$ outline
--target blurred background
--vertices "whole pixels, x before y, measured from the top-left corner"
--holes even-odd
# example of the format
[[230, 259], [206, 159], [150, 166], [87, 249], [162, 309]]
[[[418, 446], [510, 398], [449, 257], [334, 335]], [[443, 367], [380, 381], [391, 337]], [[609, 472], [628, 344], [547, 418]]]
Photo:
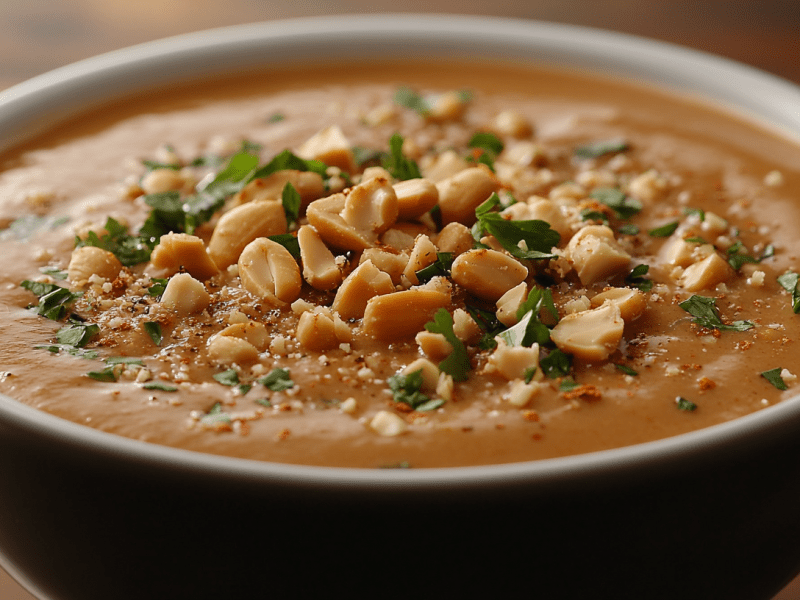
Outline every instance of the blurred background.
[[[387, 0], [294, 0], [290, 2], [258, 0], [25, 0], [0, 0], [0, 90], [56, 67], [104, 52], [168, 36], [210, 28], [259, 21], [318, 15], [393, 12], [431, 12], [505, 16], [603, 28], [657, 39], [725, 56], [762, 69], [800, 84], [800, 3], [795, 0], [565, 0], [412, 0], [401, 3]], [[0, 569], [0, 600], [34, 600], [22, 588]], [[800, 600], [800, 581], [799, 577], [773, 600]], [[41, 560], [57, 560], [56, 556]]]

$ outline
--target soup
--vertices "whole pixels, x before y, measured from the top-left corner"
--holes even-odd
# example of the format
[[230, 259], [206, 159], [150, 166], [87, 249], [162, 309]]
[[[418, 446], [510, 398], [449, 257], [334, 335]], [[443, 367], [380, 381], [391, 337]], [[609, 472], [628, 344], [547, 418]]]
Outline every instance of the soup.
[[274, 462], [353, 467], [432, 467], [507, 463], [589, 452], [663, 438], [733, 419], [789, 398], [796, 382], [798, 207], [800, 151], [795, 144], [718, 108], [635, 85], [584, 74], [509, 65], [380, 63], [261, 73], [134, 98], [72, 122], [4, 156], [2, 167], [3, 332], [0, 391], [47, 412], [115, 434], [180, 448]]

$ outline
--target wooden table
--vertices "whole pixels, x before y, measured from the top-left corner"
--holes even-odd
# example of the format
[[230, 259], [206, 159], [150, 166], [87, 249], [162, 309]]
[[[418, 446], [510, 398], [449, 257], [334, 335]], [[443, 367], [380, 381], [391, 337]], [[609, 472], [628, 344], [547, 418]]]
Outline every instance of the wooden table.
[[[191, 0], [116, 2], [105, 0], [28, 0], [24, 2], [0, 2], [0, 57], [0, 90], [53, 68], [107, 51], [171, 35], [215, 27], [282, 18], [341, 13], [387, 12], [398, 10], [397, 3], [386, 0], [343, 0], [314, 6], [310, 3], [236, 0]], [[411, 0], [404, 4], [403, 11], [480, 14], [528, 18], [603, 28], [655, 38], [726, 56], [760, 68], [800, 84], [800, 8], [795, 0], [758, 0], [747, 2], [724, 0], [595, 0], [492, 0], [491, 5], [483, 0]], [[5, 600], [34, 600], [31, 596], [0, 569], [0, 599]], [[800, 598], [800, 581], [798, 577], [773, 600], [791, 600]]]

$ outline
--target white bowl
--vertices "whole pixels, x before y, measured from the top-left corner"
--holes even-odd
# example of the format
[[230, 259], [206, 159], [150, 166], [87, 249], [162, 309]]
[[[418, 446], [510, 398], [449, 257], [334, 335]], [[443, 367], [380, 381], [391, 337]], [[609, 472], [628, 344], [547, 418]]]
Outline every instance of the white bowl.
[[[800, 570], [800, 400], [793, 399], [731, 422], [664, 440], [584, 455], [499, 466], [417, 470], [367, 470], [283, 465], [206, 455], [133, 441], [62, 420], [0, 396], [0, 551], [3, 565], [40, 598], [240, 597], [282, 593], [305, 595], [318, 588], [350, 596], [372, 595], [486, 593], [512, 596], [522, 590], [547, 597], [771, 597]], [[537, 22], [480, 17], [385, 15], [316, 18], [248, 25], [187, 35], [124, 49], [58, 69], [0, 93], [0, 148], [11, 147], [77, 114], [135, 92], [242, 71], [265, 64], [284, 65], [369, 58], [494, 58], [577, 68], [626, 78], [711, 99], [800, 140], [800, 89], [782, 80], [732, 61], [658, 42], [608, 32]]]

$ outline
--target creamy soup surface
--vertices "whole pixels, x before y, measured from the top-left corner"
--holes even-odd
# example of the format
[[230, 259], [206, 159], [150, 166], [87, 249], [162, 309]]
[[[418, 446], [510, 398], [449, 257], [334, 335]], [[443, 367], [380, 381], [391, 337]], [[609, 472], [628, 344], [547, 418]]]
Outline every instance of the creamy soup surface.
[[286, 463], [362, 467], [433, 467], [507, 463], [595, 451], [676, 435], [761, 410], [796, 394], [800, 297], [795, 273], [800, 241], [800, 147], [718, 109], [645, 88], [586, 75], [510, 65], [390, 63], [261, 73], [144, 96], [89, 114], [3, 156], [0, 177], [1, 324], [0, 391], [33, 407], [107, 432], [196, 451]]

